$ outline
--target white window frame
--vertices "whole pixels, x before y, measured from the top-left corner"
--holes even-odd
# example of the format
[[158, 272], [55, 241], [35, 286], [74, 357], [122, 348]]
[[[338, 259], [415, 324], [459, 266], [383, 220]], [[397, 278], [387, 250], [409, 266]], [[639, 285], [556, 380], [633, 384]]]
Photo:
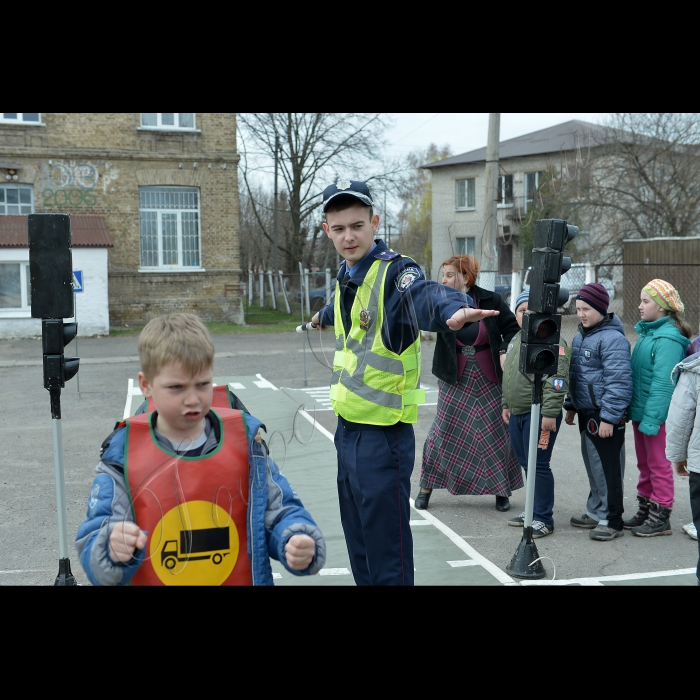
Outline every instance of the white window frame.
[[524, 194], [523, 198], [524, 204], [524, 212], [527, 213], [529, 204], [534, 202], [534, 198], [530, 199], [528, 195], [528, 176], [534, 174], [535, 178], [535, 193], [539, 190], [541, 184], [540, 181], [540, 175], [546, 176], [544, 171], [529, 171], [524, 173]]
[[[31, 211], [27, 213], [27, 212], [15, 214], [10, 214], [6, 213], [8, 204], [7, 201], [7, 195], [5, 195], [5, 201], [0, 203], [0, 216], [7, 215], [9, 216], [14, 215], [26, 215], [29, 213], [34, 213], [34, 190], [33, 185], [8, 183], [0, 183], [0, 189], [5, 191], [11, 189], [28, 189], [30, 192], [30, 205]], [[23, 207], [28, 205], [25, 203], [20, 203], [16, 206]]]
[[476, 256], [476, 237], [456, 237], [455, 240], [456, 255], [472, 255]]
[[196, 113], [192, 113], [193, 126], [189, 127], [183, 127], [179, 126], [179, 113], [174, 113], [176, 124], [172, 125], [162, 125], [162, 113], [155, 113], [157, 124], [155, 125], [143, 125], [143, 112], [140, 115], [140, 123], [139, 130], [145, 130], [191, 132], [200, 132], [202, 131], [196, 128]]
[[0, 113], [0, 123], [5, 124], [17, 124], [28, 125], [45, 126], [41, 121], [41, 113], [38, 113], [38, 120], [24, 120], [24, 113], [17, 113], [17, 116], [14, 118], [8, 118], [4, 116], [4, 113]]
[[[513, 190], [514, 178], [512, 174], [499, 174], [498, 178], [501, 182], [501, 201], [497, 203], [497, 208], [509, 208], [514, 206], [514, 195]], [[511, 178], [511, 188], [510, 201], [506, 201], [506, 178]]]
[[16, 307], [10, 308], [0, 307], [0, 318], [27, 318], [31, 317], [31, 292], [29, 287], [30, 275], [28, 256], [27, 250], [21, 259], [8, 259], [0, 258], [0, 265], [9, 264], [15, 264], [20, 266], [20, 283], [21, 307]]
[[[200, 188], [184, 187], [155, 186], [151, 187], [139, 187], [139, 260], [140, 264], [139, 272], [205, 272], [201, 264], [202, 260], [201, 215], [201, 192]], [[141, 208], [140, 193], [145, 190], [153, 191], [157, 190], [186, 191], [197, 193], [197, 208], [185, 208], [181, 209], [171, 208], [160, 209], [154, 208]], [[153, 212], [157, 213], [156, 224], [158, 239], [158, 266], [146, 266], [141, 263], [141, 243], [142, 239], [141, 216], [142, 212]], [[198, 254], [199, 266], [183, 266], [182, 212], [196, 212], [198, 228], [197, 234], [198, 242]], [[177, 251], [178, 263], [174, 265], [163, 265], [163, 214], [173, 214], [177, 214]]]
[[[472, 211], [476, 209], [475, 204], [475, 178], [464, 178], [455, 180], [455, 209], [458, 211]], [[465, 206], [459, 206], [459, 192], [461, 183], [464, 183], [464, 196]], [[470, 188], [469, 183], [471, 183], [471, 193], [474, 204], [470, 205], [469, 200]]]

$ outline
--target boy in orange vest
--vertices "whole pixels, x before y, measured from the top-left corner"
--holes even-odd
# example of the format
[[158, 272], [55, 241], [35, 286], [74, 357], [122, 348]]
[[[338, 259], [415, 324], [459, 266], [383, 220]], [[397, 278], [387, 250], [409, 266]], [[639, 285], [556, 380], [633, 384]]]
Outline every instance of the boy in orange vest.
[[138, 338], [141, 367], [138, 377], [140, 389], [155, 409], [122, 421], [105, 441], [88, 502], [87, 515], [77, 532], [76, 545], [82, 566], [93, 585], [273, 585], [270, 558], [278, 559], [293, 575], [317, 574], [325, 562], [325, 543], [320, 530], [274, 462], [267, 455], [263, 443], [255, 438], [262, 423], [245, 411], [228, 408], [220, 402], [211, 410], [214, 394], [212, 382], [214, 347], [209, 332], [196, 316], [189, 314], [171, 314], [151, 320]]

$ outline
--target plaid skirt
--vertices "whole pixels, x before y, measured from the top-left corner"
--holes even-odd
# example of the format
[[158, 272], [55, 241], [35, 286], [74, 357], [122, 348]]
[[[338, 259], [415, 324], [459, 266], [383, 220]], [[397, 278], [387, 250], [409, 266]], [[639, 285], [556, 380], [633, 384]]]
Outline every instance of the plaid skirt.
[[458, 384], [450, 384], [439, 380], [439, 392], [436, 416], [424, 444], [420, 486], [426, 488], [446, 488], [453, 495], [485, 495], [510, 496], [512, 491], [524, 487], [522, 470], [513, 453], [507, 426], [502, 419], [502, 388], [484, 376], [473, 356], [469, 356], [463, 373]]

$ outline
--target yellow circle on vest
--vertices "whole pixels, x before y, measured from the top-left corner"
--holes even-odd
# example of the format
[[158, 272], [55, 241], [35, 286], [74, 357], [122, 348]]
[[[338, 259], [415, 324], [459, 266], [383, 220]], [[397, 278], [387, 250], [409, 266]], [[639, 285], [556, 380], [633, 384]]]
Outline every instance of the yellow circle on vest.
[[231, 574], [238, 558], [239, 550], [239, 537], [234, 521], [226, 510], [211, 502], [198, 500], [187, 502], [168, 511], [155, 527], [151, 537], [150, 561], [156, 574], [165, 585], [221, 585]]

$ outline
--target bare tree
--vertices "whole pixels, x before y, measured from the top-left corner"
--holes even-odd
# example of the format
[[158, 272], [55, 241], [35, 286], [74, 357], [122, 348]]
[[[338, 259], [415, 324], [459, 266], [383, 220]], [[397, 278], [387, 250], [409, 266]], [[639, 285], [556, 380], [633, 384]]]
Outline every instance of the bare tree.
[[596, 231], [595, 243], [599, 250], [597, 257], [600, 262], [616, 260], [621, 257], [622, 241], [628, 237], [687, 236], [699, 233], [700, 196], [700, 113], [620, 113], [611, 115], [591, 143], [590, 160], [585, 167], [562, 169], [562, 188], [558, 196], [563, 209], [583, 228]]
[[383, 134], [388, 122], [387, 116], [382, 114], [300, 113], [242, 113], [238, 118], [242, 181], [263, 238], [273, 245], [272, 219], [267, 217], [253, 194], [263, 179], [269, 192], [274, 165], [275, 147], [279, 143], [279, 167], [280, 189], [286, 195], [285, 209], [288, 219], [285, 229], [278, 237], [278, 246], [287, 272], [296, 271], [299, 260], [306, 266], [315, 264], [317, 256], [324, 260], [330, 257], [321, 224], [320, 206], [323, 189], [329, 182], [344, 177], [379, 182], [390, 179], [393, 173], [380, 159], [384, 144]]
[[449, 146], [439, 147], [431, 143], [427, 148], [410, 152], [405, 159], [403, 176], [397, 182], [396, 190], [402, 205], [398, 216], [401, 235], [400, 252], [410, 256], [428, 273], [431, 267], [432, 249], [432, 196], [431, 171], [421, 166], [449, 157], [452, 153]]

